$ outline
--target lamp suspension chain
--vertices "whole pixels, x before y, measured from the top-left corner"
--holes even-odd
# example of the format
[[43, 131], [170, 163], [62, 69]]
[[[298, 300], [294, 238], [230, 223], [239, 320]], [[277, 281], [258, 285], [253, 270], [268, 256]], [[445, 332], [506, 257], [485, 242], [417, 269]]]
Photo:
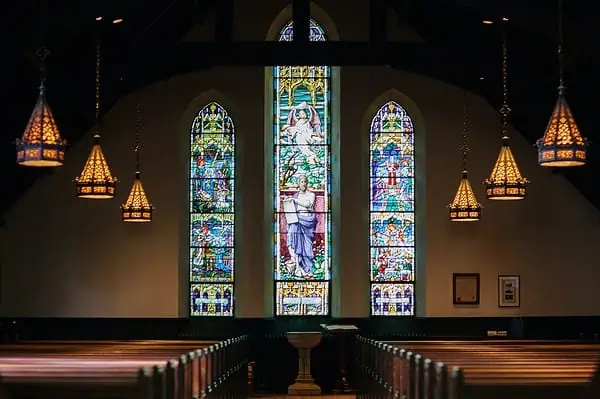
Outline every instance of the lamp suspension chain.
[[39, 66], [41, 81], [40, 90], [43, 90], [45, 86], [46, 74], [46, 59], [49, 54], [49, 50], [46, 46], [45, 31], [45, 5], [46, 5], [44, 0], [40, 0], [39, 11], [40, 15], [39, 22], [39, 34], [40, 46], [35, 53], [39, 60]]
[[559, 94], [563, 95], [566, 89], [564, 82], [564, 48], [563, 50], [564, 42], [564, 30], [563, 23], [564, 25], [563, 4], [563, 0], [558, 0], [558, 26], [559, 40], [557, 52], [558, 57], [559, 79]]
[[95, 86], [95, 114], [96, 122], [99, 122], [100, 116], [100, 75], [101, 53], [100, 40], [98, 37], [96, 47], [96, 63]]
[[463, 162], [462, 167], [463, 171], [467, 171], [467, 159], [470, 149], [468, 146], [468, 139], [467, 135], [468, 129], [468, 104], [467, 91], [464, 91], [464, 95], [463, 118], [463, 129], [461, 149], [463, 157]]
[[506, 21], [503, 27], [503, 34], [502, 57], [502, 68], [503, 90], [503, 103], [500, 111], [502, 118], [502, 131], [503, 139], [507, 139], [508, 125], [508, 118], [511, 111], [510, 107], [508, 105], [508, 90], [507, 86], [508, 68], [507, 46], [507, 42]]
[[141, 105], [137, 102], [136, 109], [136, 120], [135, 135], [136, 133], [135, 141], [135, 145], [134, 149], [136, 156], [136, 173], [139, 174], [140, 172], [140, 158], [139, 154], [141, 146]]

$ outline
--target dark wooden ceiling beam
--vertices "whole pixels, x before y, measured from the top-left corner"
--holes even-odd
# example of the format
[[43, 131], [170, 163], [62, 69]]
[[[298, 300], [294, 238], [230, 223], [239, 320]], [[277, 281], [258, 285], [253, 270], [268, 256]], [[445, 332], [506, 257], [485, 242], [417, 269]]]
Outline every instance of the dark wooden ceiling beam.
[[192, 70], [215, 66], [238, 65], [254, 65], [258, 66], [281, 65], [385, 65], [410, 63], [421, 64], [433, 61], [439, 55], [445, 52], [443, 48], [419, 43], [387, 43], [375, 44], [364, 42], [330, 41], [326, 42], [239, 42], [226, 44], [222, 43], [183, 43], [174, 47], [161, 49], [154, 47], [152, 51], [141, 50], [135, 58], [144, 64], [150, 62], [154, 65], [158, 62], [165, 65], [182, 62], [188, 64]]

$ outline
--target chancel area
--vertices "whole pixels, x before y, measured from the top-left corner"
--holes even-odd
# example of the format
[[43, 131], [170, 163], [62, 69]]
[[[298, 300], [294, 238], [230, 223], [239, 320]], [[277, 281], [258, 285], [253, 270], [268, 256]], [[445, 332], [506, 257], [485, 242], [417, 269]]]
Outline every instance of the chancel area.
[[[0, 234], [0, 328], [10, 356], [0, 356], [1, 385], [9, 397], [25, 395], [22, 379], [42, 392], [49, 386], [67, 397], [76, 391], [46, 381], [90, 374], [89, 393], [101, 386], [118, 397], [187, 397], [239, 398], [261, 393], [299, 395], [344, 394], [381, 398], [535, 397], [582, 397], [596, 392], [600, 303], [597, 292], [600, 229], [599, 198], [593, 183], [598, 167], [593, 144], [595, 101], [587, 93], [596, 83], [586, 65], [600, 62], [578, 27], [587, 18], [583, 2], [547, 4], [543, 16], [515, 3], [468, 5], [461, 2], [360, 0], [228, 1], [123, 2], [80, 6], [70, 14], [53, 2], [38, 0], [10, 11], [29, 31], [6, 48], [15, 58], [9, 92], [19, 93], [7, 112], [4, 152], [6, 175]], [[50, 371], [48, 364], [64, 364], [64, 371]], [[21, 369], [21, 355], [34, 365]]]

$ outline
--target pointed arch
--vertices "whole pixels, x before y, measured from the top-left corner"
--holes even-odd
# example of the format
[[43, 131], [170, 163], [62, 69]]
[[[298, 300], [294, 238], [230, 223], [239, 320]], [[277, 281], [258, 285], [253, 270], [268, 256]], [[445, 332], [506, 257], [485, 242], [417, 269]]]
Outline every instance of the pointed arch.
[[414, 316], [416, 263], [415, 210], [416, 201], [415, 188], [416, 175], [415, 138], [415, 123], [405, 108], [396, 101], [388, 100], [379, 107], [372, 117], [369, 126], [369, 236], [370, 311], [371, 315], [382, 316]]
[[235, 168], [235, 125], [227, 110], [216, 101], [210, 101], [203, 106], [193, 119], [190, 129], [189, 198], [189, 255], [190, 307], [190, 316], [234, 316], [234, 272], [235, 190], [234, 178]]
[[[268, 140], [272, 145], [274, 156], [271, 164], [265, 164], [269, 179], [273, 181], [273, 205], [269, 213], [274, 212], [273, 240], [274, 268], [275, 314], [285, 316], [330, 315], [331, 278], [332, 274], [331, 259], [331, 159], [333, 131], [332, 114], [337, 111], [332, 108], [332, 71], [330, 66], [276, 66], [268, 69], [266, 83], [273, 108], [267, 115], [270, 126]], [[310, 23], [310, 41], [328, 41], [328, 32], [312, 17]], [[284, 41], [292, 40], [293, 32], [292, 21], [289, 17], [279, 27], [274, 39]]]

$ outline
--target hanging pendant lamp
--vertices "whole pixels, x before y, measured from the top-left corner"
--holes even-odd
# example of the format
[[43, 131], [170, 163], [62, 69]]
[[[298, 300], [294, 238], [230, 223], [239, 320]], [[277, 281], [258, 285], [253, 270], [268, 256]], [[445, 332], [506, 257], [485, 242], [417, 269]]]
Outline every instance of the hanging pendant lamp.
[[481, 217], [481, 212], [482, 206], [478, 202], [468, 179], [467, 164], [467, 157], [470, 150], [468, 146], [467, 136], [468, 128], [468, 109], [467, 94], [465, 91], [464, 98], [463, 138], [461, 147], [463, 159], [462, 175], [457, 192], [453, 201], [448, 207], [450, 220], [454, 222], [468, 222], [479, 221]]
[[[98, 130], [97, 130], [94, 136], [94, 143], [86, 163], [79, 177], [75, 177], [76, 189], [76, 194], [78, 198], [93, 199], [110, 199], [114, 198], [116, 188], [117, 178], [112, 176], [110, 169], [108, 165], [100, 144], [100, 135]], [[95, 106], [96, 116], [96, 129], [99, 130], [100, 120], [100, 46], [98, 42], [96, 53], [96, 102]]]
[[490, 200], [523, 200], [526, 196], [529, 180], [522, 176], [512, 152], [509, 144], [508, 129], [508, 117], [511, 110], [508, 105], [507, 96], [507, 46], [506, 33], [505, 31], [502, 45], [503, 55], [502, 73], [503, 77], [503, 104], [500, 110], [502, 118], [502, 146], [498, 157], [489, 178], [484, 179], [484, 183], [486, 187], [486, 197]]
[[136, 144], [134, 149], [136, 157], [136, 166], [135, 179], [127, 200], [126, 203], [121, 206], [122, 220], [125, 222], [151, 222], [153, 213], [154, 207], [149, 201], [147, 197], [141, 180], [141, 176], [139, 156], [139, 152], [141, 148], [141, 136], [140, 132], [141, 128], [141, 122], [140, 115], [141, 109], [138, 103], [136, 111]]
[[558, 99], [550, 119], [543, 137], [537, 140], [536, 145], [538, 149], [538, 165], [546, 167], [572, 167], [585, 165], [587, 161], [587, 153], [588, 141], [583, 137], [575, 120], [572, 112], [566, 101], [565, 95], [566, 87], [564, 83], [563, 38], [563, 31], [562, 0], [559, 0], [558, 10], [559, 34], [558, 56], [559, 70], [559, 76]]
[[67, 141], [62, 139], [52, 112], [45, 98], [45, 73], [44, 69], [45, 59], [49, 53], [45, 46], [39, 49], [37, 54], [40, 59], [41, 83], [39, 90], [38, 100], [23, 134], [21, 138], [16, 140], [16, 149], [17, 163], [24, 166], [37, 167], [56, 167], [63, 166], [65, 150], [67, 145]]

